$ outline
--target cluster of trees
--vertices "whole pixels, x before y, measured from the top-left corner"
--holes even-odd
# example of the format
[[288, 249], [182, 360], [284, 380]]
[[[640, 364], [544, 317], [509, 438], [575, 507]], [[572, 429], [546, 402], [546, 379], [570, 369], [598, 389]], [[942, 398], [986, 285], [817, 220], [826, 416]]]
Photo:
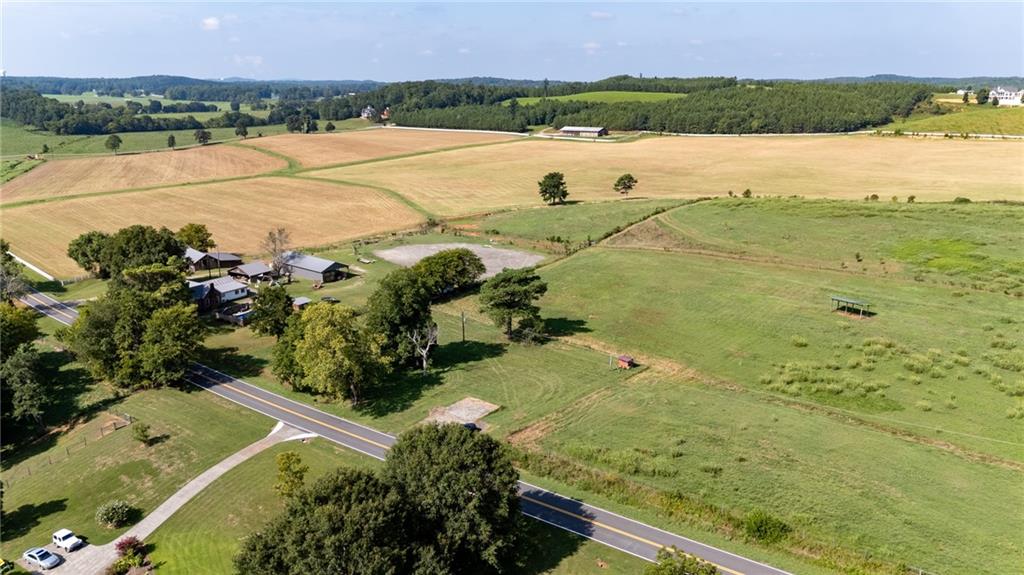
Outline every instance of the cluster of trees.
[[68, 255], [95, 276], [111, 278], [107, 293], [85, 307], [74, 324], [59, 336], [96, 377], [107, 379], [116, 385], [128, 389], [164, 386], [180, 381], [201, 347], [204, 334], [185, 281], [183, 256], [186, 243], [212, 244], [205, 226], [190, 223], [176, 234], [165, 228], [158, 229], [140, 225], [130, 226], [110, 235], [95, 231], [83, 234], [70, 243]]
[[148, 114], [156, 111], [191, 111], [195, 108], [217, 111], [217, 107], [198, 102], [163, 105], [154, 100], [147, 106], [134, 101], [122, 106], [112, 106], [106, 103], [86, 104], [80, 101], [74, 104], [63, 103], [51, 98], [47, 98], [34, 91], [25, 89], [4, 89], [0, 105], [0, 115], [22, 123], [64, 135], [88, 135], [171, 130], [193, 130], [208, 127], [232, 127], [243, 123], [247, 126], [265, 125], [267, 120], [233, 111], [209, 120], [204, 124], [191, 115], [183, 118], [154, 117]]
[[3, 284], [0, 305], [0, 421], [1, 431], [7, 439], [27, 428], [41, 428], [44, 411], [48, 403], [45, 387], [46, 378], [41, 357], [34, 344], [40, 333], [36, 324], [36, 312], [28, 308], [17, 308], [12, 302], [25, 290], [25, 282], [21, 275], [23, 267], [7, 253], [8, 245], [0, 239], [0, 280]]
[[335, 471], [289, 496], [284, 512], [246, 539], [234, 561], [238, 574], [426, 573], [433, 574], [468, 574], [506, 572], [516, 563], [515, 547], [521, 522], [516, 494], [517, 474], [508, 451], [499, 441], [456, 424], [419, 426], [403, 434], [389, 453], [381, 473], [344, 469]]

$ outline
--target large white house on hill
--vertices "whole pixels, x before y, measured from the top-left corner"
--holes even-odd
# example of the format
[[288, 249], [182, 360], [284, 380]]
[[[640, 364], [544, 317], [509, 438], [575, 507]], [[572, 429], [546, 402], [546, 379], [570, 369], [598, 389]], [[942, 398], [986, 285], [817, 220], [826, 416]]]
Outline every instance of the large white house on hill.
[[998, 106], [1018, 106], [1022, 105], [1022, 97], [1024, 97], [1024, 90], [1018, 90], [1011, 88], [996, 87], [997, 88], [989, 92], [989, 100], [998, 99]]

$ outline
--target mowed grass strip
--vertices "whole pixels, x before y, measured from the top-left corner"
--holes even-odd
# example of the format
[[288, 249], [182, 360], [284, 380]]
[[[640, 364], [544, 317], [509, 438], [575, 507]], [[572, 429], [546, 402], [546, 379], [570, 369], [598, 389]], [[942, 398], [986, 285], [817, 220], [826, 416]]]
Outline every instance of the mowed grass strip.
[[205, 180], [254, 175], [287, 167], [287, 162], [264, 153], [235, 146], [217, 146], [157, 153], [59, 160], [49, 161], [3, 186], [0, 198], [1, 203], [155, 186], [181, 184]]
[[259, 243], [269, 230], [280, 226], [290, 231], [293, 247], [320, 246], [370, 234], [410, 227], [422, 221], [422, 217], [398, 201], [376, 190], [294, 178], [266, 177], [209, 184], [167, 188], [128, 194], [105, 195], [70, 199], [66, 201], [29, 205], [3, 211], [4, 236], [12, 245], [14, 252], [55, 275], [69, 277], [84, 273], [66, 256], [67, 244], [81, 233], [92, 230], [112, 232], [129, 225], [145, 224], [176, 229], [189, 222], [203, 223], [209, 227], [220, 249], [245, 254], [260, 253]]
[[291, 134], [245, 141], [246, 145], [266, 149], [296, 159], [305, 167], [313, 167], [363, 161], [379, 158], [434, 150], [452, 147], [510, 140], [517, 137], [502, 134], [461, 131], [394, 129], [373, 129], [343, 133]]
[[639, 179], [634, 197], [687, 198], [752, 190], [753, 194], [861, 199], [873, 193], [883, 197], [916, 195], [918, 201], [950, 200], [959, 195], [977, 199], [1021, 199], [1024, 195], [1024, 147], [1020, 142], [927, 140], [857, 136], [811, 137], [743, 137], [653, 137], [617, 144], [537, 140], [462, 149], [423, 156], [310, 172], [314, 176], [374, 184], [392, 189], [437, 214], [453, 216], [542, 203], [537, 191], [537, 182], [549, 171], [562, 171], [566, 176], [571, 200], [608, 200], [620, 197], [611, 187], [620, 175], [628, 171]]

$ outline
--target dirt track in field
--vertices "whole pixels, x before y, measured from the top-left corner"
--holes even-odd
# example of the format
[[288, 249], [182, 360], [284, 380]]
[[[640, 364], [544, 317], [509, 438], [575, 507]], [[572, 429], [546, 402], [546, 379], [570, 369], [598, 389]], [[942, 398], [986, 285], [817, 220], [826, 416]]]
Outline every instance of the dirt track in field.
[[287, 134], [246, 141], [245, 145], [266, 149], [295, 159], [304, 167], [314, 167], [353, 162], [459, 146], [510, 140], [517, 137], [509, 135], [461, 131], [392, 129], [391, 128], [362, 130], [329, 134]]
[[65, 201], [30, 205], [12, 209], [3, 213], [4, 236], [12, 245], [13, 252], [59, 277], [71, 277], [83, 273], [66, 255], [67, 244], [81, 233], [96, 229], [108, 232], [133, 224], [146, 224], [177, 229], [189, 222], [206, 223], [220, 249], [245, 254], [258, 254], [260, 241], [271, 228], [283, 226], [290, 232], [293, 247], [319, 246], [371, 234], [411, 227], [422, 221], [422, 217], [398, 201], [376, 190], [294, 178], [266, 177], [219, 183], [71, 199]]
[[52, 160], [0, 187], [0, 202], [4, 203], [69, 195], [178, 184], [224, 178], [253, 175], [287, 167], [287, 162], [264, 153], [235, 146], [215, 145], [185, 150], [115, 156]]

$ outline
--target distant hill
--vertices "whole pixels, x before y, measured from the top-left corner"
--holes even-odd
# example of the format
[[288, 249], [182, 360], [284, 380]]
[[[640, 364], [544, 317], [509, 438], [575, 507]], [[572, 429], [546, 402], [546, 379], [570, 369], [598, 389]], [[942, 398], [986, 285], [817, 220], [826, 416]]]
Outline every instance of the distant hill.
[[[449, 79], [436, 79], [437, 82], [453, 84], [466, 84], [486, 86], [513, 87], [538, 88], [543, 87], [545, 80], [515, 79], [511, 79], [495, 77], [477, 77], [472, 77]], [[566, 82], [555, 80], [548, 80], [548, 85], [551, 86], [564, 84]]]
[[923, 84], [961, 88], [968, 86], [1024, 86], [1024, 77], [1018, 76], [982, 76], [957, 78], [951, 77], [921, 77], [887, 74], [880, 74], [863, 77], [854, 77], [850, 76], [827, 78], [812, 81], [820, 82], [849, 83], [885, 82]]

